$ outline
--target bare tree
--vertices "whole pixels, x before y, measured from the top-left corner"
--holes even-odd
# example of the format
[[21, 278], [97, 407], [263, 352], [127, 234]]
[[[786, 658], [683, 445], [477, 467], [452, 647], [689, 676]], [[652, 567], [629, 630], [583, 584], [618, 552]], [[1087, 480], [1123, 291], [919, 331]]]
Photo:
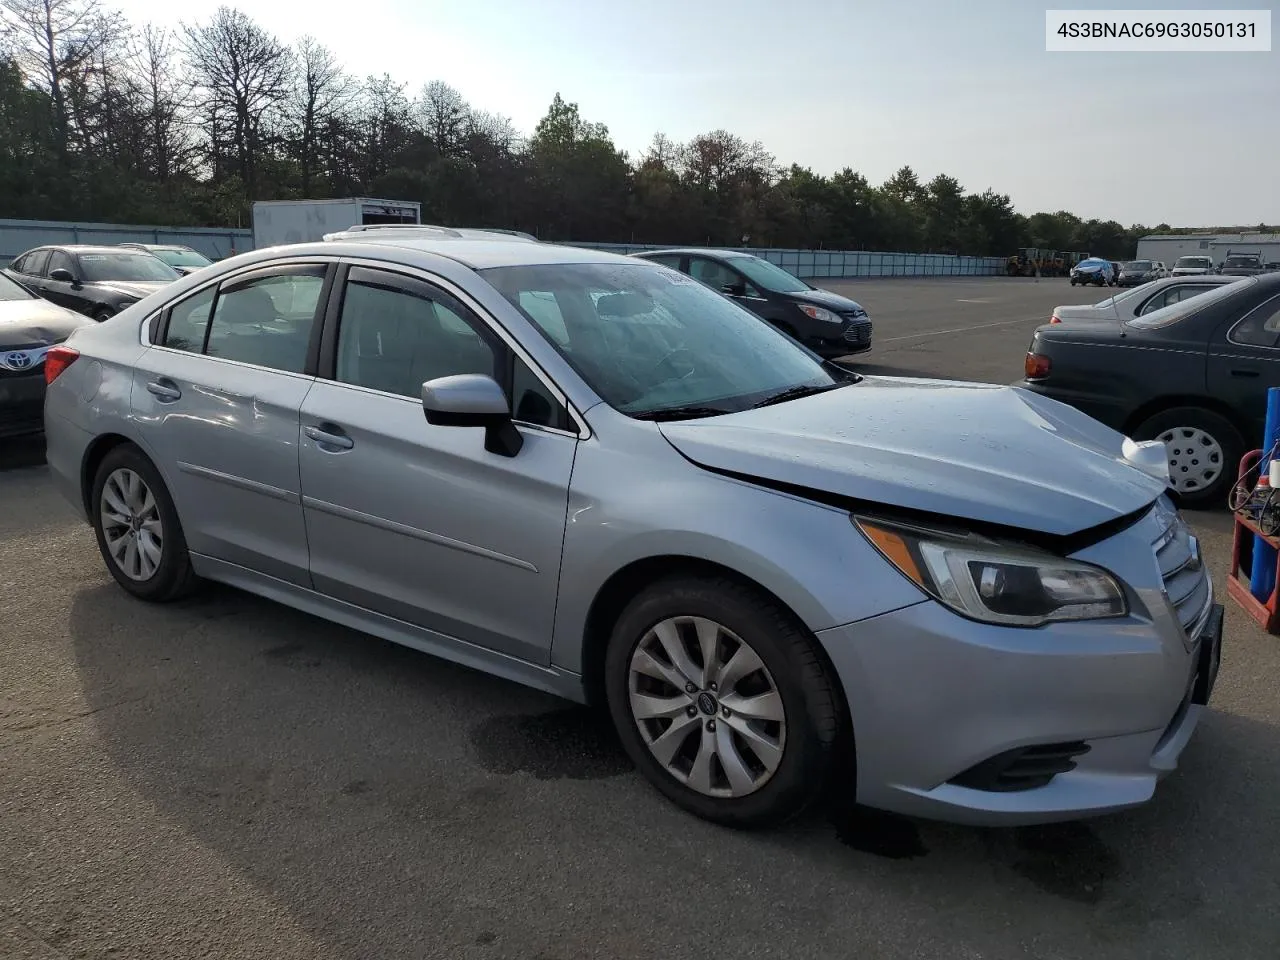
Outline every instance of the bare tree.
[[143, 152], [150, 172], [160, 183], [165, 183], [174, 176], [189, 171], [193, 150], [189, 114], [192, 92], [191, 83], [178, 75], [174, 61], [173, 35], [165, 29], [147, 25], [136, 38], [127, 63], [133, 89], [133, 101], [145, 128], [146, 146]]
[[291, 51], [240, 11], [221, 6], [210, 21], [203, 25], [184, 25], [182, 31], [187, 63], [199, 91], [207, 143], [216, 163], [221, 151], [221, 137], [229, 137], [235, 157], [235, 165], [249, 199], [256, 197], [258, 161], [264, 148], [273, 113], [289, 94], [292, 66]]
[[457, 89], [442, 81], [434, 80], [425, 85], [415, 106], [415, 112], [424, 132], [441, 154], [447, 156], [455, 154], [462, 148], [470, 112], [470, 108]]
[[392, 159], [396, 157], [408, 141], [411, 128], [411, 105], [404, 94], [405, 84], [395, 82], [387, 73], [380, 77], [368, 76], [361, 94], [357, 124], [360, 136], [360, 148], [363, 152], [361, 178], [367, 183], [385, 174], [390, 168]]
[[[351, 108], [355, 90], [351, 78], [343, 71], [333, 53], [310, 36], [303, 36], [296, 45], [296, 69], [293, 88], [289, 96], [287, 111], [293, 139], [293, 151], [301, 169], [302, 191], [305, 196], [311, 196], [313, 181], [327, 154], [330, 158], [333, 152], [331, 138], [325, 135], [339, 125], [335, 122]], [[327, 151], [321, 145], [326, 139], [330, 140]]]
[[0, 20], [8, 37], [7, 45], [30, 81], [49, 94], [52, 103], [54, 134], [57, 149], [64, 159], [71, 140], [70, 88], [74, 85], [88, 86], [89, 75], [97, 68], [104, 49], [122, 33], [123, 22], [118, 15], [105, 11], [97, 0], [0, 0]]

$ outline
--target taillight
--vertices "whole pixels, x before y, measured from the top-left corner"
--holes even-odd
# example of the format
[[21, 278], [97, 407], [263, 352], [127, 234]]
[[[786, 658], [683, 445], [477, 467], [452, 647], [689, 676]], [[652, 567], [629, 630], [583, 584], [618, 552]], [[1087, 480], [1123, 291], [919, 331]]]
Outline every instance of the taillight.
[[50, 384], [74, 362], [80, 355], [78, 351], [68, 346], [54, 346], [47, 353], [45, 357], [44, 376], [46, 385]]
[[1056, 315], [1051, 315], [1049, 322], [1051, 324], [1058, 324], [1062, 322], [1060, 318]]
[[1049, 357], [1031, 352], [1027, 352], [1024, 364], [1024, 371], [1026, 379], [1041, 379], [1049, 375], [1051, 365]]

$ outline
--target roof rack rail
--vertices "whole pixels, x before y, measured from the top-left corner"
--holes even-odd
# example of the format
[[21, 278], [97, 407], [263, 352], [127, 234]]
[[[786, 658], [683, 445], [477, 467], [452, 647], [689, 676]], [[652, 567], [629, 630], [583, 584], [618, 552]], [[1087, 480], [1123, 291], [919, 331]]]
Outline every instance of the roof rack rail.
[[354, 232], [363, 232], [385, 230], [413, 230], [432, 231], [455, 237], [462, 237], [461, 233], [454, 229], [442, 226], [427, 224], [395, 223], [382, 223], [380, 224], [361, 224], [353, 225], [337, 232], [341, 233]]

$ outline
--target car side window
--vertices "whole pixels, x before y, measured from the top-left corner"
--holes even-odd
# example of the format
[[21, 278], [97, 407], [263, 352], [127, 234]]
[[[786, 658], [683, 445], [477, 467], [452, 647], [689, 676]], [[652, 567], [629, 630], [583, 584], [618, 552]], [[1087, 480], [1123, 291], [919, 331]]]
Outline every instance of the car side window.
[[717, 290], [723, 292], [728, 288], [743, 287], [747, 296], [759, 296], [758, 289], [738, 273], [720, 262], [700, 257], [690, 257], [690, 275]]
[[663, 255], [659, 256], [652, 256], [645, 258], [651, 261], [673, 269], [679, 269], [681, 260], [680, 255]]
[[1165, 291], [1157, 294], [1146, 301], [1138, 311], [1138, 315], [1141, 316], [1151, 313], [1175, 301], [1170, 299], [1170, 294], [1175, 291]]
[[19, 273], [25, 272], [24, 267], [24, 263], [29, 259], [30, 255], [29, 254], [18, 257], [9, 264], [9, 269]]
[[163, 336], [162, 345], [170, 348], [187, 352], [199, 353], [203, 351], [205, 338], [216, 291], [216, 287], [211, 286], [181, 301], [170, 308], [168, 323]]
[[496, 349], [462, 314], [466, 312], [446, 294], [426, 284], [370, 269], [353, 269], [344, 290], [337, 340], [336, 380], [410, 398], [419, 398], [423, 382], [441, 377], [462, 374], [483, 374], [497, 378], [501, 376]]
[[75, 263], [70, 255], [62, 251], [53, 251], [50, 255], [47, 266], [46, 271], [49, 275], [56, 269], [65, 269], [74, 276], [79, 276], [78, 271]]
[[271, 274], [259, 274], [222, 285], [218, 291], [204, 349], [206, 355], [294, 373], [303, 373], [326, 269], [323, 265], [309, 265]]
[[464, 374], [480, 374], [494, 377], [505, 388], [515, 420], [533, 425], [570, 429], [568, 411], [522, 359], [512, 353], [470, 311], [444, 291], [423, 282], [365, 268], [353, 268], [343, 294], [337, 339], [335, 380], [418, 400], [424, 382], [440, 377]]
[[24, 274], [35, 277], [45, 277], [45, 266], [48, 262], [50, 250], [38, 250], [24, 258]]
[[1239, 343], [1263, 347], [1276, 347], [1280, 336], [1280, 298], [1273, 298], [1252, 311], [1232, 329], [1229, 338]]

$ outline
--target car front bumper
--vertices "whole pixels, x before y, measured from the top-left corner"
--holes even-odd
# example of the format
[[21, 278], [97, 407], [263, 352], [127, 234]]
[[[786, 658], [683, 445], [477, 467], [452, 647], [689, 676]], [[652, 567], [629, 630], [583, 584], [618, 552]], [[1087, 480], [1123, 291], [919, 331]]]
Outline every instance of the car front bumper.
[[824, 334], [807, 337], [804, 344], [820, 356], [831, 359], [871, 350], [873, 326], [869, 319], [862, 318], [857, 320], [845, 320], [837, 332], [830, 335]]
[[[1096, 562], [1108, 556], [1117, 562], [1110, 567], [1132, 587], [1129, 573], [1147, 574], [1148, 587], [1134, 591], [1144, 611], [1118, 620], [1055, 624], [1033, 630], [998, 627], [963, 619], [935, 601], [928, 601], [818, 634], [846, 690], [855, 741], [858, 803], [899, 813], [974, 825], [1015, 825], [1070, 820], [1132, 808], [1151, 799], [1159, 780], [1174, 769], [1201, 716], [1211, 688], [1220, 649], [1221, 607], [1215, 605], [1206, 573], [1195, 602], [1201, 612], [1189, 639], [1162, 589], [1151, 541], [1141, 542], [1151, 525], [1146, 519], [1108, 543], [1076, 555]], [[1049, 750], [1088, 748], [1072, 755], [1073, 765], [1042, 783], [1011, 789], [1006, 782], [975, 788], [971, 772], [1025, 748]]]
[[33, 373], [13, 374], [0, 372], [0, 438], [10, 438], [38, 434], [43, 431], [43, 403], [46, 390], [42, 366]]

